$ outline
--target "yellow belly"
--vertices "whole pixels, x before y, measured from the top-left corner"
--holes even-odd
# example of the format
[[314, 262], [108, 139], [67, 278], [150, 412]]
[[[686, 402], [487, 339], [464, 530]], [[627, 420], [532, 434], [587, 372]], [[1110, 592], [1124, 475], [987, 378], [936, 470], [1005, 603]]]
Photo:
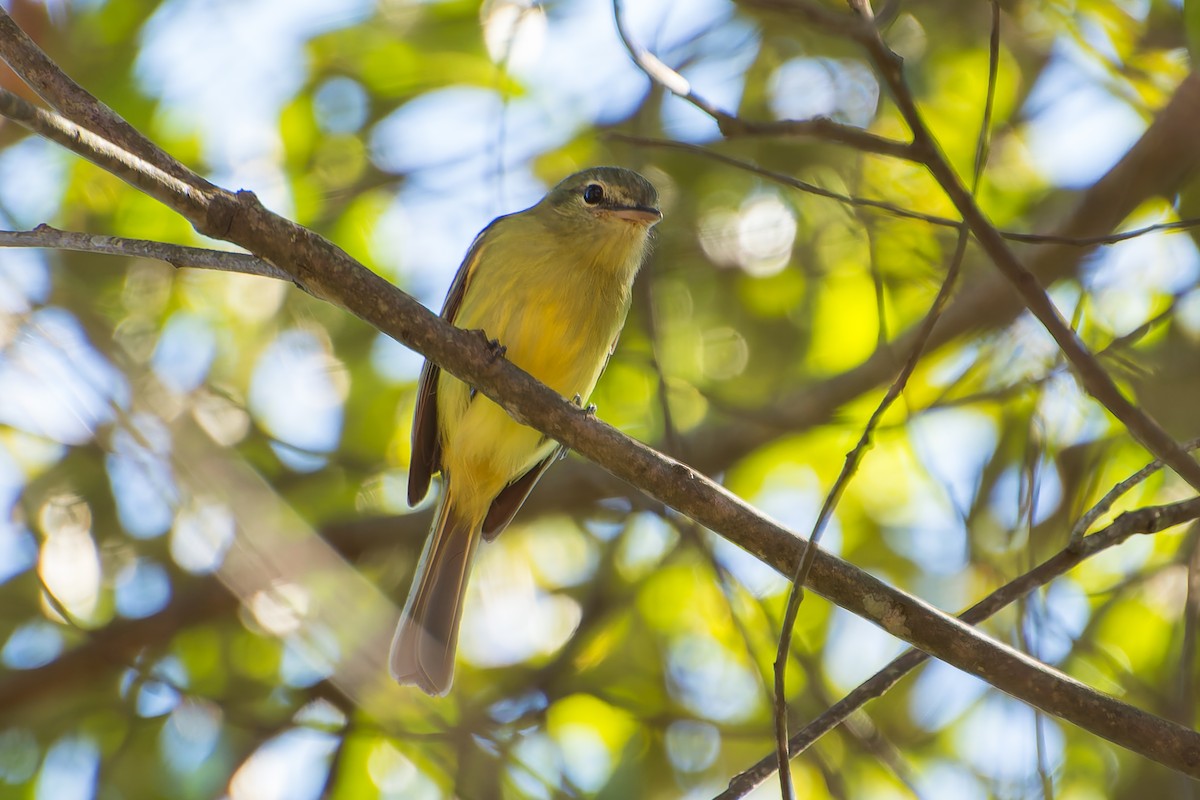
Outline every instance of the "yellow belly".
[[[548, 228], [535, 216], [520, 214], [498, 220], [486, 235], [472, 263], [468, 285], [453, 321], [458, 328], [482, 330], [506, 347], [506, 358], [569, 400], [577, 395], [585, 402], [595, 386], [628, 310], [631, 284], [645, 248], [645, 227], [622, 224], [591, 233]], [[450, 497], [468, 519], [480, 523], [498, 492], [551, 453], [557, 445], [533, 429], [516, 423], [503, 409], [454, 378], [441, 373], [437, 400], [443, 464]]]
[[[505, 357], [566, 398], [588, 399], [606, 362], [609, 350], [623, 321], [627, 305], [627, 290], [614, 297], [589, 296], [590, 302], [582, 302], [562, 285], [548, 287], [555, 291], [549, 296], [542, 285], [524, 286], [519, 281], [511, 282], [504, 296], [484, 296], [465, 303], [456, 324], [467, 329], [481, 329], [506, 347]], [[497, 493], [552, 452], [556, 444], [534, 429], [518, 424], [501, 408], [480, 394], [472, 397], [469, 387], [444, 373], [440, 380], [438, 405], [443, 441], [443, 460], [455, 499], [472, 507], [467, 513], [481, 520]]]

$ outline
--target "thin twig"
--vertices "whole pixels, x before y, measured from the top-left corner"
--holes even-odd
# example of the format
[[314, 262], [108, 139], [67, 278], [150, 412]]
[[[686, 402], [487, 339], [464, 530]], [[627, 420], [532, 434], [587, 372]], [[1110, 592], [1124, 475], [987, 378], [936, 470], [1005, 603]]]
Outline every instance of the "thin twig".
[[[1168, 714], [1172, 714], [1176, 721], [1189, 727], [1195, 727], [1196, 668], [1197, 654], [1196, 648], [1200, 613], [1200, 537], [1192, 536], [1187, 549], [1187, 591], [1183, 609], [1183, 622], [1184, 628], [1179, 657], [1176, 699], [1168, 707]], [[1177, 800], [1195, 800], [1197, 793], [1196, 783], [1181, 776], [1173, 776], [1178, 786]]]
[[1005, 231], [999, 231], [1003, 238], [1013, 242], [1042, 245], [1063, 245], [1079, 247], [1090, 247], [1098, 245], [1110, 245], [1134, 239], [1151, 233], [1184, 231], [1200, 227], [1200, 218], [1185, 219], [1153, 224], [1117, 233], [1100, 236], [1081, 237], [1051, 234], [1034, 234]]
[[[1200, 463], [1187, 455], [1153, 417], [1128, 399], [1104, 368], [1063, 318], [1037, 279], [1015, 255], [963, 184], [927, 127], [904, 75], [902, 62], [872, 26], [869, 34], [859, 38], [888, 87], [901, 115], [912, 131], [914, 144], [923, 154], [922, 161], [954, 205], [988, 256], [1021, 296], [1026, 306], [1052, 337], [1074, 368], [1085, 390], [1123, 424], [1132, 436], [1194, 488], [1200, 491]], [[808, 6], [801, 0], [792, 0], [795, 7]]]
[[[932, 306], [923, 320], [909, 358], [868, 421], [858, 442], [847, 456], [842, 469], [825, 499], [809, 540], [809, 545], [793, 579], [782, 626], [775, 665], [776, 704], [775, 709], [776, 753], [785, 800], [792, 796], [789, 758], [785, 680], [792, 633], [796, 617], [804, 596], [804, 585], [812, 564], [811, 552], [819, 540], [843, 493], [870, 445], [874, 432], [886, 411], [900, 395], [916, 367], [934, 326], [944, 310], [957, 283], [969, 239], [968, 229], [963, 225], [959, 230], [957, 245], [945, 278]], [[985, 164], [998, 66], [998, 14], [994, 19], [988, 83], [983, 117], [977, 138], [974, 183], [978, 184]], [[873, 20], [873, 12], [866, 0], [850, 0], [866, 22]]]
[[781, 783], [790, 787], [790, 770], [788, 763], [785, 676], [792, 631], [804, 593], [804, 586], [812, 566], [817, 544], [845, 489], [870, 445], [873, 434], [886, 411], [900, 395], [914, 371], [931, 333], [954, 290], [970, 236], [962, 229], [948, 272], [931, 307], [923, 320], [915, 343], [902, 369], [869, 419], [859, 440], [846, 457], [841, 471], [824, 501], [803, 556], [792, 579], [792, 585], [781, 629], [775, 665], [775, 679], [776, 697], [775, 724]]
[[[784, 186], [825, 198], [856, 208], [875, 210], [898, 218], [915, 220], [939, 227], [958, 228], [962, 221], [947, 217], [915, 211], [884, 201], [843, 194], [798, 179], [786, 174], [768, 169], [746, 160], [731, 156], [701, 145], [652, 137], [630, 135], [617, 132], [608, 132], [605, 138], [641, 146], [683, 151], [757, 175]], [[1012, 242], [1035, 245], [1052, 245], [1084, 248], [1121, 243], [1153, 233], [1185, 231], [1200, 227], [1200, 218], [1188, 218], [1148, 225], [1116, 233], [1090, 236], [1075, 236], [1067, 234], [1041, 234], [999, 230], [999, 235]]]
[[1176, 721], [1181, 724], [1194, 727], [1195, 722], [1196, 668], [1197, 654], [1196, 650], [1198, 617], [1200, 617], [1200, 537], [1191, 542], [1187, 559], [1187, 591], [1183, 613], [1184, 631], [1179, 658], [1176, 702], [1172, 704]]
[[0, 231], [0, 247], [25, 248], [49, 248], [112, 255], [153, 259], [165, 262], [177, 268], [197, 268], [254, 275], [290, 281], [290, 276], [273, 265], [248, 253], [192, 247], [146, 240], [60, 230], [44, 224], [29, 231]]
[[730, 138], [741, 136], [771, 136], [805, 137], [849, 146], [859, 151], [891, 156], [911, 161], [917, 158], [910, 144], [882, 137], [860, 128], [842, 124], [824, 117], [806, 120], [755, 121], [747, 120], [722, 109], [695, 91], [686, 77], [667, 65], [633, 38], [628, 29], [624, 15], [622, 0], [613, 0], [613, 12], [618, 34], [635, 65], [654, 83], [696, 107], [714, 120], [723, 136]]
[[989, 52], [988, 75], [984, 109], [980, 132], [977, 138], [977, 143], [972, 185], [972, 193], [977, 193], [989, 155], [991, 139], [990, 135], [999, 67], [1000, 35], [1000, 9], [998, 0], [991, 0], [992, 17], [989, 39]]
[[682, 142], [616, 133], [608, 134], [608, 138], [637, 145], [685, 151], [755, 174], [785, 186], [818, 196], [828, 198], [852, 207], [874, 209], [902, 219], [910, 219], [944, 227], [957, 228], [962, 222], [949, 218], [915, 211], [883, 201], [850, 196], [806, 182], [785, 174], [767, 169], [750, 162], [698, 145]]
[[[1200, 518], [1200, 497], [1176, 503], [1139, 509], [1123, 514], [1107, 527], [1071, 544], [1037, 567], [1005, 584], [961, 614], [958, 619], [967, 624], [978, 625], [1020, 598], [1064, 574], [1077, 565], [1103, 551], [1121, 544], [1135, 534], [1152, 534], [1183, 523]], [[794, 758], [868, 702], [883, 695], [903, 677], [930, 658], [930, 654], [917, 650], [910, 650], [900, 655], [813, 720], [789, 739], [789, 755]], [[772, 753], [732, 779], [727, 789], [713, 800], [737, 800], [745, 796], [775, 772], [778, 757]]]
[[727, 139], [755, 137], [767, 138], [773, 137], [803, 138], [845, 145], [862, 152], [888, 156], [912, 162], [915, 157], [910, 144], [879, 136], [861, 128], [837, 122], [827, 117], [816, 117], [805, 120], [784, 120], [766, 121], [746, 120], [739, 116], [727, 116], [716, 119], [720, 131]]
[[[1073, 544], [1082, 539], [1092, 525], [1101, 517], [1107, 513], [1119, 498], [1163, 467], [1162, 460], [1154, 459], [1130, 476], [1113, 486], [1099, 501], [1080, 517], [1071, 530], [1070, 540]], [[1184, 443], [1182, 447], [1189, 452], [1200, 448], [1200, 437]]]

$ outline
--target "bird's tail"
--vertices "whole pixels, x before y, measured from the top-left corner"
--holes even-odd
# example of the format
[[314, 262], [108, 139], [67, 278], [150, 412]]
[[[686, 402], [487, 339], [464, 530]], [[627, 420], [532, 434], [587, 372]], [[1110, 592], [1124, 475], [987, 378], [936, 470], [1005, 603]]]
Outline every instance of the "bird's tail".
[[444, 695], [449, 689], [452, 681], [458, 633], [469, 573], [480, 535], [479, 523], [468, 519], [456, 508], [450, 493], [446, 490], [437, 517], [418, 566], [414, 586], [401, 617], [391, 646], [390, 671], [400, 684], [414, 684], [430, 695]]

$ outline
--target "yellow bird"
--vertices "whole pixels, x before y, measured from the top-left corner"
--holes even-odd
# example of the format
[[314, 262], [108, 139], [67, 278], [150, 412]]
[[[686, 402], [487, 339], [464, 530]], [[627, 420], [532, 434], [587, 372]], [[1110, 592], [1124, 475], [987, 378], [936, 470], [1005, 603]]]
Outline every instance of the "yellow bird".
[[[510, 361], [566, 398], [588, 399], [613, 350], [629, 308], [632, 282], [647, 253], [650, 229], [661, 219], [655, 187], [641, 175], [620, 167], [597, 167], [567, 177], [531, 208], [495, 219], [476, 238], [455, 277], [440, 315], [462, 329], [480, 330], [497, 342]], [[513, 420], [502, 408], [427, 360], [421, 372], [413, 428], [408, 493], [410, 505], [425, 497], [433, 474], [442, 472], [444, 489], [436, 519], [419, 563], [415, 581], [393, 639], [390, 660], [391, 673], [400, 684], [415, 684], [431, 695], [445, 694], [450, 687], [466, 585], [479, 538], [492, 539], [506, 527], [560, 449], [553, 440]]]

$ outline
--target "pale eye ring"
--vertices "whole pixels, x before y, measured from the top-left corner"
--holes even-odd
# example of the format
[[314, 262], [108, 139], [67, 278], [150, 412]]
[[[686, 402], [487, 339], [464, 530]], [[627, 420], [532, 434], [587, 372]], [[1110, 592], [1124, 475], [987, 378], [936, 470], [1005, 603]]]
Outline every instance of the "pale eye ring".
[[601, 185], [593, 183], [588, 185], [583, 192], [583, 199], [586, 204], [591, 205], [597, 205], [604, 200], [604, 190]]

